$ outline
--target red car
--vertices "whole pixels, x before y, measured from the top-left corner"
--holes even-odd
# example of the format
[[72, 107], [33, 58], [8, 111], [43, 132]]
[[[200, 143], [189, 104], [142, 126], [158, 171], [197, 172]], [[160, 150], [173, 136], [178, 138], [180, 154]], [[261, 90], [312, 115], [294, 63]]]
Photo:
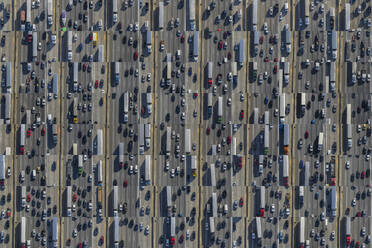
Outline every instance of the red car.
[[104, 241], [104, 236], [101, 236], [100, 238], [100, 242], [103, 243]]
[[309, 136], [309, 131], [307, 129], [304, 136], [305, 136], [305, 138], [306, 140]]
[[170, 243], [173, 247], [175, 244], [175, 239], [176, 238], [172, 237], [170, 239]]
[[83, 64], [83, 70], [85, 73], [86, 69], [86, 64]]
[[99, 86], [99, 81], [97, 79], [95, 82], [95, 88], [98, 88]]
[[231, 60], [232, 56], [232, 54], [230, 50], [228, 53], [227, 59], [228, 57], [228, 60]]
[[73, 195], [73, 201], [75, 202], [77, 199], [77, 194], [75, 192]]
[[243, 198], [241, 198], [240, 197], [239, 204], [241, 208], [244, 204], [244, 202]]
[[363, 170], [361, 174], [361, 179], [364, 179], [366, 174], [365, 170], [364, 172]]
[[182, 234], [179, 239], [179, 243], [183, 243], [184, 239], [184, 235]]
[[278, 62], [278, 58], [274, 58], [274, 62]]
[[194, 93], [193, 96], [195, 98], [199, 97], [198, 96], [198, 93]]
[[137, 60], [138, 58], [138, 53], [139, 52], [135, 51], [133, 57], [134, 60]]
[[41, 131], [41, 135], [44, 136], [45, 134], [45, 127], [43, 127]]
[[267, 57], [265, 57], [264, 62], [269, 62], [269, 58]]
[[181, 43], [184, 43], [185, 38], [183, 34], [180, 39]]
[[219, 41], [218, 45], [218, 49], [222, 49], [223, 46], [223, 42], [221, 41]]
[[29, 128], [27, 131], [27, 136], [30, 137], [31, 135], [31, 130]]
[[231, 142], [231, 136], [228, 136], [227, 141], [228, 144], [232, 143]]
[[211, 134], [210, 133], [210, 128], [208, 127], [206, 131], [207, 135]]
[[125, 179], [123, 184], [125, 188], [126, 187], [128, 186], [128, 181], [126, 180]]
[[26, 201], [29, 202], [31, 201], [31, 195], [30, 192], [27, 196], [27, 197]]
[[261, 45], [264, 41], [264, 36], [261, 36], [259, 40], [259, 41]]
[[239, 168], [242, 168], [242, 164], [243, 166], [242, 161], [242, 157], [238, 157], [238, 160]]
[[277, 72], [277, 65], [275, 65], [273, 71], [276, 75]]
[[89, 36], [89, 40], [92, 41], [93, 40], [93, 36], [92, 32]]
[[145, 114], [146, 110], [145, 112], [145, 107], [142, 107], [141, 111], [142, 115], [146, 115]]
[[240, 119], [243, 119], [244, 117], [244, 110], [241, 110], [240, 115]]

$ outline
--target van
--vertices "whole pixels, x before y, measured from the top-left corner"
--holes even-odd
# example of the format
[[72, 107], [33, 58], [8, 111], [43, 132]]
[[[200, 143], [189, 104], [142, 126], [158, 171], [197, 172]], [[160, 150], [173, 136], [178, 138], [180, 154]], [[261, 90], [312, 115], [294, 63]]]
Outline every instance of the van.
[[31, 180], [35, 180], [36, 176], [36, 170], [34, 169], [33, 171], [32, 169]]
[[25, 21], [25, 12], [23, 9], [20, 14], [20, 19], [21, 23], [24, 23]]
[[102, 28], [102, 19], [99, 19], [97, 25], [98, 30], [101, 30]]

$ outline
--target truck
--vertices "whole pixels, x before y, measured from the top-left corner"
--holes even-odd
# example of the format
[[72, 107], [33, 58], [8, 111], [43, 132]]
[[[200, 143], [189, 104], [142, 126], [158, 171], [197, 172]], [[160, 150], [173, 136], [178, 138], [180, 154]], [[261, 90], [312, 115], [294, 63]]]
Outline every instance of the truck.
[[171, 218], [170, 229], [170, 233], [171, 239], [170, 237], [171, 241], [170, 242], [172, 246], [175, 244], [176, 233], [175, 229], [176, 231], [176, 221], [175, 217], [171, 217], [170, 220]]
[[97, 62], [104, 62], [104, 45], [102, 44], [101, 43], [98, 47], [98, 51]]
[[20, 238], [20, 242], [22, 247], [26, 247], [26, 219], [27, 221], [26, 217], [22, 216], [21, 219], [21, 227], [20, 231], [21, 233]]
[[67, 208], [66, 213], [67, 217], [70, 217], [71, 216], [72, 202], [72, 186], [67, 186], [67, 192], [66, 190], [67, 198], [66, 196], [67, 201], [66, 206]]
[[263, 165], [264, 157], [263, 155], [259, 155], [258, 162], [258, 173], [260, 176], [263, 172]]
[[213, 81], [213, 62], [208, 62], [207, 67], [207, 75], [208, 85], [211, 86]]
[[83, 155], [78, 155], [78, 175], [81, 175], [83, 171]]
[[6, 174], [5, 170], [5, 166], [4, 155], [0, 155], [0, 187], [3, 188], [5, 184]]
[[78, 66], [79, 66], [77, 62], [74, 62], [73, 65], [73, 83], [77, 83], [78, 81]]
[[72, 60], [72, 31], [68, 31], [67, 34], [67, 60], [70, 61]]
[[31, 28], [31, 0], [27, 0], [26, 5], [26, 29], [28, 32]]
[[21, 207], [22, 209], [26, 207], [26, 186], [21, 186]]
[[146, 43], [147, 53], [150, 54], [152, 53], [152, 31], [148, 30], [147, 32], [146, 30]]
[[197, 162], [196, 155], [192, 155], [191, 158], [191, 169], [193, 177], [196, 177], [197, 175]]
[[120, 62], [115, 62], [115, 68], [114, 72], [115, 78], [114, 80], [116, 85], [118, 85], [120, 82]]
[[310, 169], [310, 163], [307, 161], [306, 160], [304, 167], [304, 185], [302, 186], [309, 186]]
[[145, 146], [148, 150], [150, 148], [151, 134], [151, 124], [144, 124], [145, 134]]
[[284, 123], [286, 114], [285, 108], [286, 110], [286, 97], [285, 93], [283, 93], [279, 95], [280, 107], [279, 116], [280, 114], [280, 123]]
[[74, 97], [73, 104], [73, 123], [76, 124], [78, 123], [78, 101], [77, 97]]
[[78, 152], [77, 143], [73, 143], [73, 154], [74, 156], [78, 155]]
[[237, 141], [236, 137], [234, 137], [232, 138], [231, 153], [234, 157], [235, 156], [237, 155], [236, 149]]
[[102, 186], [103, 177], [102, 175], [103, 171], [102, 164], [102, 160], [99, 160], [97, 168], [97, 182], [99, 186]]
[[167, 62], [166, 77], [167, 85], [170, 85], [171, 83], [172, 67], [171, 63], [173, 62], [169, 61]]
[[123, 102], [123, 112], [124, 110], [123, 117], [123, 123], [127, 123], [129, 119], [128, 115], [129, 103], [129, 93], [127, 92], [124, 93]]
[[112, 3], [113, 11], [112, 9], [113, 13], [112, 20], [113, 24], [117, 23], [118, 19], [118, 5], [117, 0], [113, 0]]
[[264, 124], [269, 125], [270, 123], [270, 112], [269, 111], [265, 111], [264, 114]]
[[207, 111], [209, 118], [212, 114], [213, 106], [213, 97], [212, 93], [208, 93], [208, 100], [207, 98], [208, 104], [208, 111], [207, 109], [208, 113]]
[[115, 217], [114, 220], [114, 248], [118, 248], [119, 246], [119, 232], [120, 231], [119, 227], [120, 229], [119, 224], [119, 217]]
[[116, 185], [114, 186], [113, 187], [113, 215], [115, 218], [118, 214], [118, 186]]
[[304, 201], [304, 186], [299, 186], [299, 203], [300, 207], [303, 205]]
[[270, 143], [269, 127], [269, 125], [265, 124], [264, 139], [264, 154], [267, 155], [269, 151]]
[[97, 32], [93, 32], [92, 37], [93, 42], [93, 46], [96, 46], [97, 44], [98, 39], [98, 35]]
[[217, 123], [220, 124], [222, 123], [223, 109], [223, 98], [224, 97], [220, 96], [218, 98], [218, 112]]
[[331, 39], [332, 43], [331, 41], [332, 53], [332, 58], [334, 61], [337, 57], [337, 32], [335, 31], [331, 31]]
[[189, 0], [188, 7], [189, 5], [189, 22], [190, 30], [193, 31], [195, 30], [195, 0]]
[[345, 23], [344, 21], [345, 25], [345, 31], [348, 31], [350, 28], [350, 3], [345, 3]]
[[257, 29], [257, 24], [258, 8], [258, 0], [253, 0], [252, 9], [252, 27], [253, 31], [256, 31]]
[[299, 93], [300, 95], [300, 104], [301, 114], [304, 115], [306, 107], [306, 94], [304, 93]]
[[119, 163], [120, 167], [123, 167], [124, 165], [124, 143], [120, 142], [122, 143], [119, 143]]
[[259, 110], [256, 106], [253, 110], [253, 124], [258, 124], [259, 122]]
[[171, 127], [167, 127], [166, 136], [166, 155], [169, 156], [171, 151]]
[[258, 187], [260, 188], [260, 212], [259, 216], [262, 217], [266, 216], [265, 215], [266, 197], [265, 199], [265, 187], [263, 186]]
[[284, 62], [283, 66], [284, 66], [283, 70], [284, 78], [284, 83], [287, 85], [289, 82], [289, 62]]
[[47, 22], [48, 26], [51, 26], [53, 23], [53, 0], [48, 0], [48, 11]]
[[232, 62], [231, 64], [232, 68], [233, 84], [236, 85], [237, 85], [238, 81], [237, 65], [237, 62]]
[[187, 154], [191, 152], [191, 129], [185, 129], [185, 153]]
[[304, 4], [305, 14], [305, 26], [308, 26], [309, 24], [309, 8], [310, 10], [309, 0], [305, 0], [305, 6]]
[[351, 218], [348, 216], [346, 216], [345, 219], [345, 226], [346, 224], [345, 230], [346, 244], [349, 246], [351, 243]]
[[318, 152], [322, 151], [323, 146], [323, 142], [324, 136], [323, 132], [320, 132], [318, 138]]
[[103, 191], [101, 186], [98, 186], [97, 189], [97, 200], [98, 208], [102, 209], [103, 203], [102, 204], [103, 195], [102, 197]]
[[245, 58], [245, 44], [244, 39], [241, 39], [239, 45], [239, 65], [242, 66], [243, 66], [243, 65]]
[[52, 127], [53, 141], [54, 145], [58, 144], [57, 143], [57, 134], [58, 136], [57, 129], [57, 124], [53, 124]]
[[331, 62], [330, 65], [330, 73], [329, 77], [330, 87], [331, 92], [334, 92], [335, 88], [336, 76], [336, 69], [335, 62]]
[[346, 124], [349, 125], [351, 124], [351, 104], [347, 104], [346, 109]]
[[305, 217], [301, 217], [300, 220], [300, 244], [303, 248], [305, 244], [305, 231], [306, 233], [305, 226]]
[[10, 124], [10, 120], [11, 108], [11, 95], [10, 93], [6, 93], [5, 96], [5, 120], [6, 124]]
[[212, 215], [213, 217], [217, 217], [217, 197], [216, 193], [212, 193]]
[[[193, 58], [194, 62], [197, 62], [198, 60], [198, 54], [199, 42], [198, 40], [199, 36], [198, 31], [194, 31], [193, 40]], [[192, 0], [194, 1], [196, 0]]]
[[20, 129], [20, 154], [23, 155], [24, 155], [25, 138], [25, 124], [21, 124]]
[[261, 217], [255, 217], [256, 231], [256, 235], [257, 239], [261, 239], [262, 238], [262, 234], [261, 221]]
[[147, 93], [146, 96], [147, 112], [149, 114], [153, 113], [152, 112], [152, 93]]
[[336, 186], [331, 186], [331, 210], [330, 208], [332, 215], [332, 217], [336, 217], [337, 203], [337, 195]]
[[215, 230], [215, 226], [214, 217], [209, 217], [209, 232], [212, 234], [214, 234]]
[[291, 32], [290, 30], [286, 28], [284, 31], [285, 33], [285, 41], [286, 51], [288, 55], [291, 51]]
[[138, 137], [139, 143], [139, 153], [142, 154], [144, 153], [145, 144], [144, 143], [145, 139], [144, 137], [145, 129], [144, 131], [145, 127], [144, 124], [139, 124], [139, 139]]
[[151, 177], [151, 157], [150, 155], [146, 155], [145, 158], [145, 171], [144, 180], [146, 185], [150, 185]]
[[289, 126], [288, 124], [284, 124], [283, 126], [284, 136], [283, 140], [284, 154], [288, 155], [289, 147]]
[[169, 216], [171, 211], [172, 205], [171, 190], [171, 186], [166, 186], [166, 203], [168, 216]]
[[97, 155], [102, 155], [103, 153], [103, 131], [102, 129], [98, 129], [97, 132]]
[[7, 62], [6, 65], [6, 80], [5, 85], [7, 89], [7, 93], [10, 93], [10, 91], [12, 80], [12, 66], [11, 62]]
[[59, 98], [58, 97], [58, 74], [53, 74], [53, 78], [52, 82], [53, 88], [53, 94], [55, 99]]
[[289, 175], [289, 160], [288, 155], [283, 155], [283, 182], [286, 187], [288, 187]]
[[164, 2], [159, 2], [158, 5], [158, 28], [159, 30], [163, 30], [164, 26]]
[[36, 61], [37, 54], [38, 42], [38, 35], [37, 35], [38, 33], [37, 32], [33, 32], [32, 35], [32, 52], [33, 60]]
[[336, 162], [335, 156], [331, 156], [331, 159], [329, 165], [329, 174], [328, 172], [330, 179], [332, 187], [333, 186], [337, 185], [336, 184], [336, 165], [335, 160]]

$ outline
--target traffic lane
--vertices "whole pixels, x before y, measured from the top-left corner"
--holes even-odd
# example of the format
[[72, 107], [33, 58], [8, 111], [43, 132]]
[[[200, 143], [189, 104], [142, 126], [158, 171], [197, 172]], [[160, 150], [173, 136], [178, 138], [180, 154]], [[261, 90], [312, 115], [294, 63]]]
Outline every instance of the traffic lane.
[[252, 180], [254, 180], [258, 186], [270, 186], [274, 185], [275, 186], [280, 184], [280, 180], [279, 176], [282, 174], [280, 168], [282, 168], [282, 166], [278, 164], [277, 158], [274, 154], [274, 156], [269, 155], [264, 157], [262, 168], [262, 172], [260, 169], [259, 164], [259, 156], [255, 154], [250, 161], [252, 165], [250, 173], [252, 177]]
[[[232, 125], [227, 124], [214, 124], [210, 126], [205, 124], [204, 128], [206, 135], [205, 139], [203, 140], [202, 141], [201, 148], [204, 154], [213, 156], [216, 155], [226, 156], [227, 155], [231, 155], [232, 139], [231, 140], [232, 130]], [[213, 153], [216, 152], [216, 154]]]
[[368, 197], [368, 191], [369, 187], [365, 186], [355, 187], [351, 188], [343, 186], [342, 188], [344, 195], [342, 204], [344, 212], [340, 214], [345, 215], [347, 215], [351, 217], [361, 217], [370, 216], [371, 214], [371, 200], [369, 195]]
[[[326, 193], [324, 187], [316, 186], [303, 186], [304, 192], [303, 200], [303, 204], [300, 204], [299, 195], [299, 186], [296, 186], [293, 192], [295, 194], [294, 199], [295, 216], [299, 218], [300, 217], [306, 217], [310, 216], [315, 217], [319, 217], [322, 213], [326, 211]], [[307, 204], [311, 202], [313, 203], [311, 204]]]
[[[7, 152], [8, 147], [13, 147], [13, 144], [16, 143], [12, 138], [10, 138], [12, 134], [10, 129], [8, 125], [2, 124], [0, 126], [0, 134], [2, 138], [3, 136], [3, 142], [1, 142], [0, 146], [0, 150], [2, 154], [9, 155], [10, 155], [9, 152]], [[17, 153], [17, 147], [16, 150], [14, 153]]]
[[[264, 133], [265, 125], [251, 125], [250, 128], [250, 132], [249, 137], [252, 137], [252, 141], [249, 145], [249, 148], [248, 153], [252, 155], [263, 155], [264, 153]], [[278, 155], [279, 150], [278, 149], [278, 142], [275, 144], [272, 143], [279, 140], [278, 135], [279, 133], [278, 126], [269, 125], [269, 143], [268, 152], [266, 153], [273, 155]]]
[[14, 5], [11, 0], [7, 0], [3, 2], [3, 6], [0, 17], [3, 20], [1, 25], [0, 26], [0, 30], [7, 31], [12, 31], [13, 29], [13, 23], [14, 23], [13, 19], [17, 19], [13, 17], [13, 7]]
[[[340, 158], [340, 168], [343, 168], [342, 178], [339, 180], [341, 180], [340, 185], [345, 186], [349, 186], [353, 185], [359, 187], [364, 186], [368, 184], [370, 180], [370, 176], [371, 166], [370, 162], [365, 161], [360, 159], [357, 157], [355, 157], [344, 156]], [[358, 173], [358, 178], [357, 176]]]
[[[26, 236], [26, 240], [30, 240], [31, 246], [38, 246], [42, 245], [42, 241], [44, 237], [45, 240], [47, 238], [42, 236], [41, 234], [45, 235], [46, 231], [46, 222], [41, 222], [38, 218], [34, 217], [28, 217], [30, 218], [26, 218], [26, 225], [25, 229]], [[15, 238], [20, 241], [15, 241], [21, 246], [20, 242], [21, 234], [21, 224], [22, 220], [19, 216], [16, 221], [14, 226], [17, 231], [15, 235]], [[35, 229], [35, 237], [34, 239], [32, 236], [32, 234]], [[39, 236], [38, 240], [37, 238], [36, 240], [36, 236]]]
[[[248, 238], [247, 242], [249, 245], [249, 247], [266, 246], [268, 247], [273, 246], [274, 243], [277, 243], [277, 237], [279, 232], [278, 219], [276, 218], [260, 218], [261, 220], [261, 228], [262, 238], [260, 239], [257, 238], [257, 231], [256, 220], [257, 219], [253, 218], [251, 219], [247, 219], [247, 234]], [[255, 234], [253, 240], [253, 233]]]
[[[164, 122], [172, 125], [177, 125], [184, 124], [187, 119], [185, 119], [189, 116], [189, 112], [187, 116], [185, 111], [189, 109], [190, 108], [186, 108], [186, 99], [181, 96], [176, 93], [177, 94], [174, 93], [170, 94], [162, 94], [155, 100], [157, 101], [154, 105], [159, 106], [158, 110], [156, 113], [157, 122], [160, 123]], [[185, 100], [184, 104], [182, 99], [185, 99]]]
[[[246, 130], [246, 125], [244, 124], [234, 124], [236, 123], [232, 124], [232, 139], [236, 138], [236, 155], [239, 157], [243, 157], [246, 153], [246, 142], [248, 134]], [[243, 159], [242, 163], [245, 164], [244, 159]]]
[[[96, 125], [104, 125], [106, 122], [106, 114], [107, 116], [106, 109], [106, 98], [107, 94], [104, 88], [98, 91], [99, 90], [93, 89], [92, 92], [92, 101], [91, 103], [92, 105], [90, 109], [88, 105], [88, 112], [87, 110], [88, 116], [90, 113], [92, 122]], [[89, 118], [88, 121], [89, 123]]]
[[361, 28], [368, 29], [368, 24], [363, 19], [370, 17], [371, 11], [371, 4], [366, 2], [363, 2], [359, 1], [361, 2], [356, 2], [350, 3], [350, 29], [355, 30], [353, 29]]
[[[279, 98], [275, 94], [269, 95], [270, 94], [265, 95], [261, 94], [256, 94], [252, 95], [249, 95], [248, 102], [249, 107], [252, 112], [251, 111], [247, 117], [249, 119], [247, 120], [249, 124], [261, 124], [268, 123], [272, 125], [278, 124], [279, 122], [279, 117], [278, 119], [279, 113]], [[254, 123], [254, 109], [257, 108], [258, 110], [258, 123]], [[290, 111], [290, 104], [287, 104], [286, 106], [287, 112], [286, 110], [286, 115], [289, 115]], [[264, 120], [265, 112], [269, 112], [269, 120]], [[286, 96], [290, 96], [287, 93]]]
[[107, 31], [107, 39], [109, 43], [108, 46], [110, 48], [108, 51], [108, 58], [113, 62], [136, 62], [141, 54], [141, 35], [137, 32], [124, 31], [120, 32], [112, 31]]
[[59, 157], [60, 156], [52, 154], [54, 155], [48, 155], [45, 157], [45, 161], [46, 179], [46, 185], [49, 186], [54, 186], [59, 185], [59, 176], [60, 178], [59, 171], [59, 165], [60, 167], [59, 161]]
[[[294, 172], [296, 176], [293, 184], [296, 185], [302, 185], [302, 187], [305, 183], [305, 166], [306, 162], [309, 162], [309, 175], [308, 182], [310, 186], [313, 185], [323, 185], [327, 184], [325, 170], [323, 160], [321, 163], [321, 160], [310, 156], [306, 154], [301, 154], [301, 157], [296, 157], [298, 158], [294, 160], [294, 164], [296, 167]], [[301, 158], [303, 159], [298, 159]]]
[[317, 62], [319, 62], [319, 67], [316, 66], [316, 62], [310, 62], [309, 66], [308, 64], [307, 66], [306, 61], [298, 61], [302, 64], [297, 67], [295, 77], [300, 81], [298, 87], [299, 92], [312, 93], [320, 93], [324, 91], [326, 71], [326, 64], [318, 61]]
[[156, 162], [156, 171], [154, 171], [155, 175], [155, 184], [161, 186], [171, 185], [172, 186], [179, 186], [186, 185], [192, 183], [193, 180], [196, 184], [195, 178], [191, 174], [191, 170], [189, 171], [186, 165], [186, 158], [183, 162], [181, 158], [177, 158], [173, 156], [166, 158], [166, 156], [159, 156]]
[[[249, 76], [249, 82], [248, 86], [251, 94], [251, 92], [258, 94], [265, 92], [271, 93], [274, 96], [279, 93], [278, 83], [283, 74], [280, 74], [280, 64], [274, 62], [264, 63], [257, 62], [249, 63], [249, 69], [250, 67], [248, 78]], [[286, 83], [281, 86], [283, 87], [282, 92], [289, 94], [289, 87], [286, 87]], [[253, 70], [253, 63], [258, 63], [258, 70], [256, 71]], [[254, 76], [256, 73], [256, 77]]]
[[[345, 84], [344, 91], [345, 97], [347, 96], [348, 97], [355, 98], [355, 94], [362, 95], [366, 93], [366, 92], [370, 92], [370, 85], [368, 81], [368, 77], [372, 72], [370, 68], [371, 63], [355, 63], [356, 67], [355, 70], [354, 75], [353, 77], [353, 70], [352, 72], [353, 62], [346, 62], [346, 68], [343, 73], [343, 78], [345, 78]], [[363, 74], [365, 74], [364, 79], [362, 78]]]
[[123, 142], [124, 148], [124, 155], [130, 155], [135, 156], [139, 154], [138, 148], [139, 149], [140, 144], [138, 140], [140, 127], [138, 124], [126, 124], [122, 125], [112, 125], [111, 128], [111, 143], [108, 148], [110, 152], [111, 150], [113, 155], [114, 154], [119, 154], [119, 144]]
[[[84, 219], [84, 221], [79, 222], [78, 223], [76, 218], [64, 218], [62, 222], [62, 228], [64, 236], [64, 240], [61, 241], [61, 243], [66, 245], [67, 246], [76, 246], [81, 245], [84, 243], [88, 246], [92, 245], [92, 229], [88, 224], [88, 219]], [[76, 236], [73, 235], [74, 231], [76, 234]]]
[[370, 102], [370, 95], [368, 91], [364, 91], [360, 89], [355, 92], [351, 94], [346, 94], [342, 96], [342, 103], [341, 108], [343, 112], [342, 113], [343, 123], [346, 123], [347, 114], [346, 112], [347, 104], [351, 104], [351, 124], [357, 125], [362, 124], [368, 123], [368, 119], [370, 118], [371, 107], [367, 105], [369, 100]]
[[13, 42], [13, 33], [8, 31], [0, 31], [1, 40], [0, 45], [0, 51], [2, 55], [2, 59], [1, 57], [2, 62], [9, 61], [9, 62], [13, 62], [15, 58], [13, 53], [15, 44]]
[[[206, 161], [201, 165], [202, 177], [202, 184], [205, 186], [212, 186], [219, 190], [224, 187], [228, 187], [232, 185], [233, 177], [232, 177], [234, 167], [233, 160], [232, 156], [206, 156], [202, 158]], [[214, 164], [214, 179], [212, 179], [213, 174], [212, 173], [212, 167]], [[242, 185], [244, 181], [236, 182], [237, 185]], [[215, 180], [215, 185], [211, 185], [213, 180]]]
[[133, 3], [129, 5], [125, 5], [123, 1], [122, 3], [116, 6], [118, 10], [117, 17], [117, 19], [115, 23], [113, 18], [114, 14], [113, 9], [113, 5], [111, 1], [107, 6], [108, 12], [109, 14], [107, 20], [108, 21], [107, 26], [106, 24], [107, 29], [118, 30], [123, 29], [127, 29], [127, 26], [123, 26], [122, 23], [128, 23], [131, 21], [135, 21], [131, 24], [136, 24], [134, 23], [139, 21], [139, 7], [137, 3], [138, 2], [133, 2]]
[[[64, 133], [64, 147], [62, 148], [64, 152], [64, 154], [73, 154], [73, 144], [76, 143], [77, 145], [77, 155], [81, 154], [85, 154], [89, 155], [88, 149], [91, 152], [93, 140], [95, 136], [93, 135], [93, 131], [88, 131], [92, 129], [93, 128], [89, 125], [81, 124], [74, 124], [70, 126], [72, 126], [72, 130], [71, 131], [65, 130], [61, 133]], [[89, 133], [92, 132], [91, 134]]]
[[[156, 149], [155, 153], [161, 155], [166, 155], [168, 151], [171, 157], [172, 156], [176, 156], [176, 158], [179, 158], [181, 154], [184, 154], [184, 148], [182, 151], [180, 145], [180, 141], [185, 139], [185, 126], [183, 125], [175, 125], [163, 123], [161, 123], [160, 126], [155, 126], [154, 132], [155, 136], [154, 139], [159, 141], [159, 145], [156, 146], [157, 150]], [[171, 131], [171, 137], [170, 150], [167, 151], [167, 143], [166, 139], [167, 131], [167, 127], [170, 127]]]
[[[360, 126], [358, 125], [352, 124], [351, 129], [352, 129], [352, 133], [351, 148], [348, 148], [347, 127], [346, 125], [342, 125], [342, 148], [343, 154], [352, 155], [359, 157], [364, 160], [369, 161], [369, 151], [371, 146], [369, 136], [370, 138], [370, 136], [371, 131], [367, 129], [364, 132], [361, 124]], [[361, 131], [359, 133], [358, 127], [359, 126]]]
[[[164, 28], [169, 31], [173, 29], [184, 30], [186, 30], [186, 12], [187, 8], [186, 7], [187, 5], [185, 1], [182, 2], [170, 2], [168, 5], [165, 1], [164, 4], [164, 13], [168, 13], [170, 14], [165, 14], [164, 21], [163, 19], [164, 24]], [[173, 25], [169, 24], [173, 21]]]
[[367, 53], [369, 49], [369, 53], [370, 55], [371, 44], [370, 33], [369, 35], [366, 31], [358, 30], [357, 31], [347, 32], [345, 32], [345, 39], [346, 43], [342, 44], [345, 52], [344, 55], [346, 61], [367, 63], [371, 62], [370, 57], [371, 56]]
[[299, 58], [302, 58], [306, 60], [315, 61], [321, 58], [326, 56], [327, 40], [327, 33], [323, 31], [316, 29], [318, 30], [298, 31], [298, 40], [294, 40], [294, 47], [295, 47], [294, 51], [297, 51], [295, 55]]

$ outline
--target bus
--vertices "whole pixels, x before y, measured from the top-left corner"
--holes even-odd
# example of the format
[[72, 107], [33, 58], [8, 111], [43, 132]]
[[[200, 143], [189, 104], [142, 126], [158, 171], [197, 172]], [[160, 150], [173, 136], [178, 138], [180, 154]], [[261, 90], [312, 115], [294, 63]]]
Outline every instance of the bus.
[[78, 113], [78, 102], [77, 97], [74, 97], [73, 104], [73, 123], [77, 124], [76, 123], [78, 122], [78, 117], [77, 119]]
[[288, 187], [289, 175], [289, 160], [288, 155], [283, 155], [283, 178], [284, 184], [287, 188]]
[[218, 98], [218, 114], [217, 123], [221, 124], [222, 123], [223, 107], [223, 98], [224, 97], [220, 96]]
[[284, 124], [283, 126], [284, 132], [283, 147], [284, 145], [284, 154], [288, 155], [289, 149], [289, 126], [288, 124]]
[[58, 236], [59, 235], [58, 228], [58, 219], [57, 217], [53, 217], [52, 220], [52, 236], [53, 248], [57, 248]]
[[265, 215], [266, 197], [265, 199], [265, 188], [264, 186], [260, 186], [260, 217], [264, 217]]

